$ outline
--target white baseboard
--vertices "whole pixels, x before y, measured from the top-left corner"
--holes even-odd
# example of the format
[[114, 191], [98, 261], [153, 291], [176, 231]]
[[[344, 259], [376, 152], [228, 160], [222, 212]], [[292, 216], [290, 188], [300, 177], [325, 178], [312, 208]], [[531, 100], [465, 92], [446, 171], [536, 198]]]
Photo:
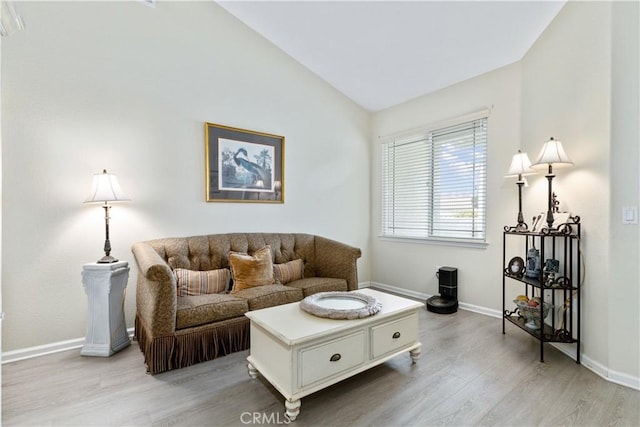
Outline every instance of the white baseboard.
[[[423, 293], [405, 289], [394, 286], [376, 282], [366, 282], [368, 283], [366, 287], [372, 287], [380, 289], [401, 295], [410, 298], [425, 301], [432, 296], [431, 295]], [[362, 287], [362, 284], [359, 285]]]
[[[80, 348], [84, 345], [84, 337], [70, 340], [6, 352], [2, 352], [2, 365], [9, 363], [59, 352]], [[598, 362], [593, 360], [583, 353], [581, 357], [581, 365], [608, 381], [640, 391], [640, 378], [612, 370]], [[373, 287], [418, 300], [425, 301], [432, 296], [428, 294], [377, 282], [359, 282], [359, 288]], [[502, 313], [497, 310], [460, 302], [458, 308], [501, 319]], [[575, 345], [551, 343], [556, 348], [575, 360], [576, 356], [576, 349]], [[133, 338], [134, 328], [128, 328], [128, 335]]]
[[609, 370], [607, 377], [602, 377], [611, 382], [631, 388], [636, 390], [640, 390], [640, 377], [634, 377], [630, 375], [615, 371]]
[[[604, 365], [591, 359], [587, 356], [581, 354], [581, 364], [589, 369], [604, 379], [610, 382], [631, 388], [636, 390], [640, 390], [640, 378], [626, 374], [610, 369]], [[571, 357], [575, 358], [575, 349], [574, 347]], [[571, 353], [565, 351], [566, 355]]]
[[[2, 354], [2, 365], [9, 363], [32, 358], [69, 350], [82, 348], [84, 344], [85, 338], [78, 338], [49, 344], [4, 352]], [[134, 328], [129, 328], [127, 331], [130, 338], [132, 338], [134, 333]]]
[[[376, 282], [367, 282], [369, 287], [374, 287], [415, 299], [417, 299], [425, 301], [433, 295], [396, 287], [391, 285], [384, 284]], [[491, 309], [462, 302], [459, 302], [459, 308], [468, 311], [474, 312], [492, 317], [501, 318], [501, 315], [500, 311]]]
[[[628, 387], [636, 390], [640, 390], [640, 378], [614, 371], [603, 365], [593, 360], [583, 353], [581, 356], [581, 364], [607, 381]], [[377, 282], [366, 282], [360, 284], [360, 287], [374, 287], [411, 298], [425, 300], [431, 297], [431, 295]], [[468, 304], [463, 302], [459, 302], [459, 308], [465, 310], [497, 318], [501, 318], [502, 314], [499, 310]], [[549, 343], [559, 350], [575, 360], [577, 350], [575, 345], [554, 343]]]
[[501, 312], [497, 310], [479, 306], [474, 305], [462, 302], [459, 302], [459, 308], [469, 311], [475, 312], [481, 314], [496, 318], [501, 318]]

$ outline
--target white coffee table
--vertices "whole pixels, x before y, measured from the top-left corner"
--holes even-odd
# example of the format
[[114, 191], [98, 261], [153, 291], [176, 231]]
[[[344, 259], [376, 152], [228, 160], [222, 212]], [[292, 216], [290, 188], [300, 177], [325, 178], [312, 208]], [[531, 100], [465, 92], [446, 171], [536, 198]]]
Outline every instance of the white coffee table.
[[357, 292], [375, 297], [383, 304], [380, 312], [368, 318], [349, 320], [338, 320], [316, 317], [300, 309], [298, 302], [245, 313], [251, 322], [250, 329], [251, 341], [248, 362], [249, 375], [254, 379], [259, 371], [285, 398], [286, 416], [293, 422], [300, 412], [301, 398], [377, 365], [404, 352], [409, 351], [414, 364], [419, 357], [421, 344], [418, 340], [418, 311], [424, 304], [411, 300], [366, 288]]

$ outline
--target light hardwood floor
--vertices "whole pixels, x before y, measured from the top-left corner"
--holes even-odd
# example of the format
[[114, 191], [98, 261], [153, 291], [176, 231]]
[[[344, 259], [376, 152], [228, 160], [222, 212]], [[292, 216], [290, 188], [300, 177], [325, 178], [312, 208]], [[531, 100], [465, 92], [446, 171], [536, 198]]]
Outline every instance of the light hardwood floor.
[[[640, 426], [640, 392], [607, 382], [549, 345], [545, 350], [545, 363], [540, 363], [538, 342], [512, 325], [507, 324], [507, 334], [501, 334], [501, 320], [465, 311], [449, 315], [437, 315], [423, 309], [420, 313], [420, 338], [423, 344], [421, 359], [413, 366], [408, 353], [361, 374], [302, 399], [301, 413], [293, 425], [301, 426], [428, 426], [435, 425], [470, 426]], [[142, 355], [135, 341], [132, 346], [109, 358], [83, 357], [75, 350], [3, 365], [2, 412], [4, 426], [55, 425], [76, 426], [240, 426], [250, 424], [287, 424], [282, 396], [261, 377], [253, 381], [247, 373], [245, 358], [249, 352], [240, 352], [209, 362], [153, 376], [145, 374]]]

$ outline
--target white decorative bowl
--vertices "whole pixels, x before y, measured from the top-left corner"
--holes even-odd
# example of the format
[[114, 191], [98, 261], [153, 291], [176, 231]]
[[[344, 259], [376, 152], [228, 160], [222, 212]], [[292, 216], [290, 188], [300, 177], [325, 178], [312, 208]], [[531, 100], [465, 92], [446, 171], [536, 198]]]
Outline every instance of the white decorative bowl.
[[319, 317], [334, 319], [355, 319], [367, 317], [374, 315], [379, 312], [382, 306], [380, 302], [374, 297], [356, 292], [339, 292], [322, 292], [308, 296], [300, 302], [300, 308], [310, 314]]
[[543, 304], [542, 317], [540, 315], [541, 309], [541, 305], [535, 306], [530, 306], [524, 301], [514, 301], [518, 307], [519, 314], [526, 320], [525, 326], [530, 329], [537, 330], [541, 328], [542, 321], [548, 316], [549, 312], [553, 307], [553, 305], [546, 302]]

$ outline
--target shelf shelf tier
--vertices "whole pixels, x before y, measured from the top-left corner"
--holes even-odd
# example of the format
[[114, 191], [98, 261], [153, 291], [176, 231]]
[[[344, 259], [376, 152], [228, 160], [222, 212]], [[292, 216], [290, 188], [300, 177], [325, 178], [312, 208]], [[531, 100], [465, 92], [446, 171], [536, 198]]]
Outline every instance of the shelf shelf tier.
[[540, 282], [540, 279], [536, 278], [532, 278], [524, 276], [520, 276], [511, 274], [505, 271], [504, 275], [509, 278], [516, 280], [537, 288], [541, 288], [545, 290], [578, 290], [577, 286], [556, 283], [549, 285]]
[[536, 338], [542, 341], [547, 342], [576, 343], [577, 339], [571, 337], [570, 332], [565, 329], [555, 329], [547, 323], [544, 323], [544, 328], [536, 330], [530, 328], [526, 326], [526, 320], [516, 314], [511, 315], [509, 316], [505, 314], [505, 319]]

